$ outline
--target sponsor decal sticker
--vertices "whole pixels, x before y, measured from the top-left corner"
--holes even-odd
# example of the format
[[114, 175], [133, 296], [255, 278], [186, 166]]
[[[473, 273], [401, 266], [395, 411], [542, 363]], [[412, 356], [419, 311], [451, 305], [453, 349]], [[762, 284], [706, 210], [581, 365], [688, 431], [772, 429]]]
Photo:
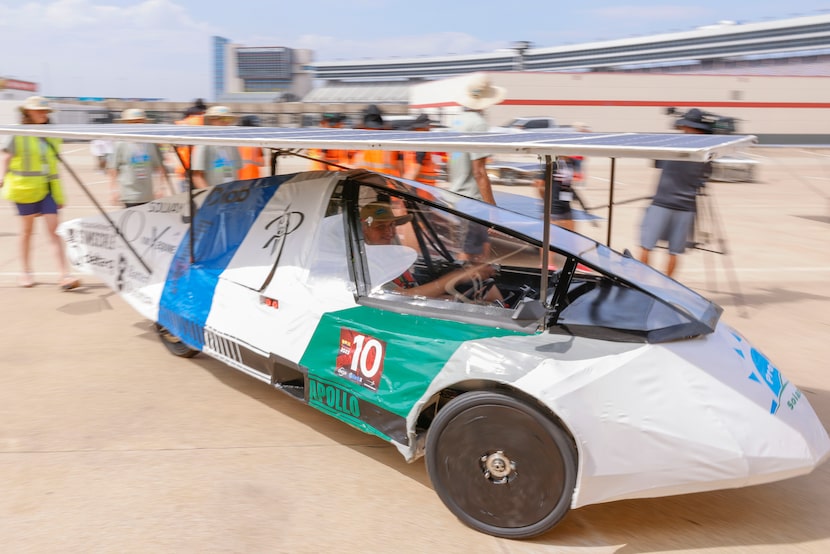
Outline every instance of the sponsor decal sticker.
[[[749, 346], [749, 357], [755, 369], [748, 375], [749, 379], [764, 385], [768, 388], [772, 396], [770, 408], [770, 414], [776, 414], [781, 405], [785, 390], [790, 384], [776, 367], [760, 352], [743, 340], [744, 339], [733, 331], [732, 335], [741, 346], [734, 351], [743, 359], [748, 359], [743, 346]], [[793, 391], [786, 403], [790, 410], [793, 410], [801, 397], [801, 393], [796, 387], [790, 387]]]
[[386, 349], [386, 342], [350, 329], [341, 328], [340, 339], [340, 344], [337, 356], [335, 374], [348, 380], [374, 391], [378, 390], [383, 369]]
[[296, 231], [304, 221], [304, 214], [296, 211], [289, 211], [290, 207], [289, 205], [285, 211], [274, 218], [265, 225], [265, 230], [270, 231], [272, 235], [261, 248], [266, 249], [270, 248], [270, 254], [272, 255], [276, 252], [281, 252], [283, 245], [286, 236]]
[[313, 378], [309, 378], [309, 397], [308, 401], [310, 405], [318, 407], [328, 411], [333, 411], [356, 419], [360, 419], [360, 406], [358, 398], [353, 394], [337, 386]]

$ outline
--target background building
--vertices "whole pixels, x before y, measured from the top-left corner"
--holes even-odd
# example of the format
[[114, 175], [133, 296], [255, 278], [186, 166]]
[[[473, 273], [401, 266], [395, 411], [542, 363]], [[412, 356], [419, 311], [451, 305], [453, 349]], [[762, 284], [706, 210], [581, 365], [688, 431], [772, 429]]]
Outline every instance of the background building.
[[316, 78], [333, 85], [344, 83], [416, 82], [440, 79], [478, 71], [607, 72], [631, 72], [778, 75], [830, 75], [830, 13], [757, 23], [739, 23], [726, 21], [688, 31], [555, 47], [535, 47], [525, 40], [514, 43], [513, 48], [489, 53], [453, 56], [316, 62], [311, 65]]
[[250, 47], [233, 44], [226, 38], [213, 36], [213, 74], [214, 97], [217, 102], [267, 102], [299, 100], [312, 89], [313, 75], [309, 67], [312, 60], [312, 52], [308, 50], [283, 47]]
[[[724, 22], [688, 31], [573, 45], [538, 48], [527, 42], [516, 42], [512, 48], [489, 53], [454, 56], [313, 62], [313, 51], [278, 47], [243, 46], [219, 36], [212, 38], [212, 102], [227, 104], [236, 115], [258, 114], [265, 126], [314, 126], [325, 112], [340, 112], [355, 122], [368, 104], [378, 104], [386, 115], [394, 116], [425, 111], [445, 122], [458, 108], [451, 89], [463, 75], [479, 71], [489, 72], [496, 83], [508, 89], [508, 99], [486, 113], [491, 126], [503, 125], [511, 118], [525, 116], [552, 116], [565, 126], [580, 121], [595, 130], [651, 132], [668, 130], [670, 121], [665, 112], [670, 106], [683, 110], [692, 106], [739, 119], [738, 132], [756, 134], [763, 142], [790, 144], [830, 144], [830, 14], [755, 23]], [[154, 121], [167, 123], [179, 120], [190, 103], [127, 99], [84, 102], [52, 98], [63, 103], [54, 119], [58, 122], [109, 121], [126, 107], [143, 107]], [[7, 88], [0, 91], [23, 99], [34, 91]]]
[[[676, 116], [667, 115], [670, 107], [682, 113], [693, 107], [735, 119], [738, 134], [755, 134], [763, 144], [830, 145], [830, 77], [755, 75], [640, 74], [623, 72], [553, 73], [525, 72], [486, 72], [492, 83], [506, 89], [506, 98], [499, 104], [488, 108], [484, 115], [492, 126], [503, 125], [514, 118], [547, 116], [555, 118], [559, 125], [569, 126], [578, 122], [595, 132], [667, 132], [672, 130]], [[455, 101], [464, 84], [465, 76], [411, 85], [409, 108], [413, 111], [428, 113], [432, 119], [446, 124], [462, 109]]]
[[37, 93], [39, 88], [36, 83], [10, 78], [5, 78], [0, 75], [0, 100], [15, 100], [24, 99], [29, 96]]

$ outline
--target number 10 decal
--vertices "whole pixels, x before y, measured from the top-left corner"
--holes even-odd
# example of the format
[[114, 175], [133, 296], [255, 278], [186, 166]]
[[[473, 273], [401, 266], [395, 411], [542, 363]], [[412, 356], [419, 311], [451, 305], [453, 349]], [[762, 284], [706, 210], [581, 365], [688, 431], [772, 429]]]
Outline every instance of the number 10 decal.
[[383, 369], [386, 345], [385, 341], [352, 330], [341, 328], [340, 344], [337, 357], [335, 373], [339, 376], [361, 385], [374, 391], [378, 389]]

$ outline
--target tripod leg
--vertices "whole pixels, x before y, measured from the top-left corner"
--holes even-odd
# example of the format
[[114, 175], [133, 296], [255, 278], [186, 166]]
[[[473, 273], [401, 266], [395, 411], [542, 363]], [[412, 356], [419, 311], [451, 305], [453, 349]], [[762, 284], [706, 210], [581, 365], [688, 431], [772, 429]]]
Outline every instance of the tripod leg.
[[736, 298], [739, 315], [744, 318], [748, 317], [745, 300], [741, 290], [736, 271], [728, 252], [728, 247], [725, 233], [722, 228], [722, 224], [714, 204], [714, 200], [709, 197], [709, 207], [713, 229], [718, 242], [720, 252], [723, 256], [722, 261], [727, 278], [730, 283], [730, 287], [733, 295]]
[[716, 271], [713, 271], [709, 263], [710, 259], [708, 255], [712, 252], [706, 248], [701, 248], [701, 246], [707, 244], [707, 238], [708, 232], [704, 223], [707, 219], [707, 215], [708, 209], [705, 195], [698, 195], [696, 203], [696, 211], [690, 238], [691, 247], [700, 250], [702, 255], [707, 290], [717, 290], [717, 278]]

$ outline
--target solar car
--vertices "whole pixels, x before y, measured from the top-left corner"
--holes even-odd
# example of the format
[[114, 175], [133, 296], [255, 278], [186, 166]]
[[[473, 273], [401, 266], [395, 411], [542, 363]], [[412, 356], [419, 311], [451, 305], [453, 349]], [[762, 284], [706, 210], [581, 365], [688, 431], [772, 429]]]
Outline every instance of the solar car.
[[[809, 473], [830, 455], [830, 439], [803, 393], [745, 336], [720, 320], [722, 308], [694, 291], [626, 255], [582, 235], [549, 224], [543, 218], [473, 200], [439, 188], [361, 170], [303, 172], [235, 182], [161, 198], [144, 205], [69, 221], [61, 226], [73, 265], [96, 276], [156, 327], [162, 344], [176, 357], [210, 356], [339, 420], [394, 445], [408, 462], [423, 458], [434, 489], [450, 511], [471, 528], [499, 537], [530, 538], [550, 530], [572, 509], [606, 501], [679, 494], [764, 483]], [[54, 136], [197, 144], [254, 144], [275, 148], [375, 148], [397, 150], [523, 152], [552, 157], [562, 152], [702, 160], [747, 144], [747, 137], [661, 135], [600, 137], [525, 134], [505, 136], [327, 130], [213, 129], [132, 125], [101, 130], [53, 127]], [[384, 226], [385, 240], [377, 240], [375, 224]], [[0, 132], [45, 132], [4, 127]]]

